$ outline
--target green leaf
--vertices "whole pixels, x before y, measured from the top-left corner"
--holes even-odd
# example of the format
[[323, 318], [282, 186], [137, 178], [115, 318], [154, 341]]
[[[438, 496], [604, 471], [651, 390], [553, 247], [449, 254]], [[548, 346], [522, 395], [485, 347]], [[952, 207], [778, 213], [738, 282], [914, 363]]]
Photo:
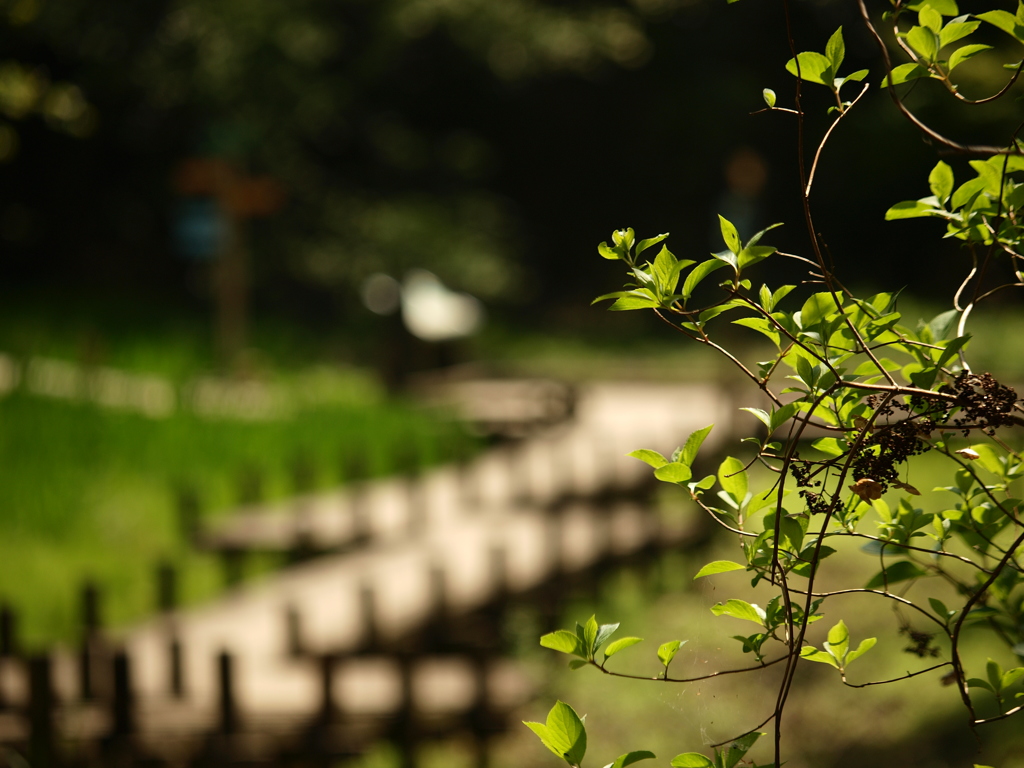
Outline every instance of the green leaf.
[[1024, 676], [1024, 667], [1018, 667], [1005, 671], [1001, 678], [1001, 688], [1004, 689], [1008, 688]]
[[981, 19], [1020, 40], [1021, 40], [1024, 33], [1017, 17], [1004, 10], [996, 10], [987, 12], [976, 14], [977, 18]]
[[603, 258], [611, 260], [618, 260], [622, 258], [614, 249], [608, 246], [606, 242], [601, 242], [598, 247], [598, 252]]
[[867, 638], [860, 642], [857, 648], [849, 653], [845, 662], [847, 664], [851, 663], [869, 650], [876, 644], [878, 638]]
[[844, 621], [841, 620], [828, 631], [826, 649], [841, 662], [844, 660], [849, 648], [849, 632]]
[[762, 334], [768, 338], [777, 346], [779, 346], [780, 338], [779, 332], [774, 324], [770, 322], [765, 317], [746, 317], [731, 321], [735, 324], [751, 328]]
[[670, 462], [662, 455], [655, 451], [647, 449], [637, 449], [626, 455], [638, 459], [657, 469], [664, 466]]
[[986, 674], [989, 682], [993, 690], [997, 692], [1001, 691], [1002, 670], [1000, 665], [996, 661], [989, 659], [986, 666]]
[[559, 630], [543, 635], [540, 639], [540, 645], [558, 651], [586, 658], [586, 653], [583, 645], [577, 635], [567, 630]]
[[641, 309], [647, 309], [661, 306], [660, 302], [648, 295], [649, 291], [645, 289], [639, 289], [635, 291], [630, 291], [625, 295], [617, 299], [609, 308], [610, 311], [627, 311]]
[[967, 60], [984, 51], [992, 49], [992, 46], [981, 44], [969, 44], [961, 47], [955, 50], [950, 56], [947, 68], [950, 72], [960, 64]]
[[942, 16], [934, 9], [930, 5], [926, 5], [919, 11], [919, 21], [920, 25], [929, 29], [933, 32], [937, 34], [941, 31], [943, 23]]
[[844, 440], [837, 438], [827, 437], [825, 438], [820, 438], [812, 442], [812, 447], [830, 457], [837, 457], [843, 455], [848, 447], [848, 443]]
[[938, 51], [938, 36], [931, 30], [926, 27], [916, 26], [910, 29], [906, 36], [906, 41], [914, 51], [918, 53], [923, 60], [930, 63], [935, 61]]
[[[930, 203], [932, 198], [915, 201], [902, 201], [894, 205], [887, 210], [885, 214], [885, 220], [889, 221], [903, 219], [915, 218], [932, 215], [937, 209], [939, 205]], [[955, 199], [952, 206], [957, 207]]]
[[978, 678], [971, 678], [966, 681], [968, 688], [981, 688], [989, 691], [995, 693], [991, 685], [985, 680]]
[[839, 665], [836, 659], [830, 654], [825, 651], [818, 650], [812, 646], [805, 646], [801, 649], [800, 658], [806, 660], [819, 663], [826, 663], [838, 669]]
[[693, 752], [683, 753], [674, 757], [670, 764], [672, 768], [715, 768], [714, 762], [710, 759], [702, 754]]
[[600, 625], [594, 642], [593, 649], [595, 653], [609, 638], [618, 628], [620, 625], [618, 622], [613, 624], [608, 624]]
[[930, 6], [944, 16], [958, 16], [959, 12], [955, 0], [919, 0], [906, 6], [911, 10], [917, 12], [926, 5]]
[[570, 669], [574, 671], [586, 666], [589, 662], [583, 659], [574, 659], [569, 662]]
[[966, 22], [951, 21], [940, 31], [940, 48], [957, 41], [971, 34], [980, 26], [980, 22], [976, 21]]
[[[806, 330], [813, 330], [822, 320], [838, 311], [836, 300], [830, 292], [821, 292], [814, 294], [805, 301], [800, 313], [800, 324]], [[838, 294], [840, 305], [842, 305], [842, 296]]]
[[763, 260], [775, 253], [778, 250], [772, 246], [749, 246], [742, 249], [738, 256], [738, 268], [742, 270], [747, 267]]
[[744, 756], [763, 733], [759, 732], [751, 732], [729, 743], [725, 748], [722, 755], [722, 760], [723, 768], [733, 768]]
[[681, 646], [688, 641], [673, 640], [665, 643], [659, 646], [658, 653], [658, 657], [666, 669], [677, 654]]
[[707, 261], [700, 263], [689, 272], [685, 280], [681, 294], [684, 300], [688, 300], [698, 285], [710, 274], [714, 271], [726, 265], [726, 263], [718, 259], [712, 259]]
[[[931, 77], [931, 72], [925, 67], [916, 63], [906, 63], [893, 68], [891, 73], [892, 83], [895, 86], [913, 80]], [[882, 79], [881, 85], [882, 89], [889, 86], [889, 76]]]
[[933, 318], [926, 326], [931, 334], [933, 343], [938, 343], [945, 339], [956, 326], [960, 316], [960, 311], [953, 309], [942, 313]]
[[984, 190], [986, 183], [985, 179], [981, 177], [977, 177], [967, 181], [958, 188], [954, 193], [950, 202], [952, 208], [956, 209], [968, 206], [977, 195]]
[[747, 495], [748, 489], [747, 473], [743, 469], [744, 465], [739, 459], [732, 457], [728, 457], [719, 465], [718, 476], [719, 481], [725, 491], [730, 494], [737, 503], [742, 504]]
[[786, 65], [786, 70], [795, 76], [807, 81], [825, 85], [832, 88], [835, 76], [835, 72], [828, 57], [816, 52], [803, 52], [798, 54], [795, 59], [791, 59]]
[[954, 178], [952, 170], [948, 164], [941, 161], [931, 170], [928, 180], [931, 190], [940, 203], [945, 203], [950, 197], [954, 188]]
[[796, 403], [790, 403], [777, 410], [773, 410], [770, 417], [769, 432], [772, 433], [796, 414], [800, 406]]
[[692, 479], [692, 472], [689, 466], [680, 462], [672, 462], [660, 467], [656, 468], [654, 474], [657, 479], [664, 482], [675, 483], [682, 483]]
[[751, 621], [763, 626], [765, 618], [765, 611], [758, 606], [750, 604], [745, 601], [737, 599], [730, 599], [723, 603], [719, 603], [711, 607], [711, 611], [715, 616], [720, 616], [724, 615], [740, 619]]
[[693, 578], [695, 580], [707, 576], [738, 570], [745, 570], [745, 566], [731, 561], [723, 560], [718, 560], [707, 564], [701, 568]]
[[608, 764], [603, 768], [623, 768], [641, 760], [652, 759], [656, 757], [654, 753], [644, 750], [633, 751], [620, 756], [612, 763]]
[[762, 409], [745, 407], [739, 409], [748, 412], [752, 414], [766, 426], [770, 428], [771, 420], [770, 415]]
[[557, 701], [548, 714], [546, 724], [524, 721], [525, 725], [535, 732], [547, 748], [573, 766], [579, 766], [585, 754], [587, 741], [585, 729], [581, 720], [572, 708], [563, 702]]
[[727, 219], [719, 214], [720, 227], [723, 238], [726, 245], [732, 253], [739, 254], [741, 250], [741, 242], [736, 227]]
[[588, 658], [592, 658], [594, 650], [597, 635], [599, 628], [595, 615], [591, 615], [584, 626], [584, 650]]
[[904, 560], [892, 564], [877, 574], [865, 585], [865, 589], [879, 589], [887, 584], [890, 586], [896, 583], [926, 575], [925, 571], [913, 562]]
[[687, 466], [691, 466], [696, 457], [701, 446], [708, 435], [715, 425], [712, 424], [695, 431], [689, 435], [682, 449], [678, 460]]
[[774, 91], [768, 88], [763, 88], [762, 95], [764, 100], [766, 104], [769, 108], [774, 108], [776, 101], [776, 95]]
[[956, 611], [950, 611], [943, 602], [935, 598], [929, 598], [929, 602], [933, 610], [942, 621], [946, 622]]
[[833, 34], [826, 45], [825, 55], [831, 64], [833, 72], [837, 73], [845, 57], [845, 45], [842, 33], [841, 25]]
[[639, 257], [641, 253], [650, 247], [665, 240], [669, 235], [669, 233], [665, 233], [655, 237], [642, 240], [637, 246], [634, 254]]
[[635, 637], [623, 637], [609, 644], [604, 653], [605, 659], [609, 658], [624, 649], [642, 642], [643, 638]]

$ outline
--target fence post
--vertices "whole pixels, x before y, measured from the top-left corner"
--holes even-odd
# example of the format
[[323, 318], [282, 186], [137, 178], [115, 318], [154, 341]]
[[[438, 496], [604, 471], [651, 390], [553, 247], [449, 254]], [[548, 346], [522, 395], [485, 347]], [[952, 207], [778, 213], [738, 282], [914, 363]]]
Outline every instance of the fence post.
[[417, 742], [413, 678], [414, 668], [413, 655], [406, 653], [402, 653], [397, 656], [401, 683], [401, 704], [393, 726], [394, 740], [399, 751], [401, 768], [417, 768]]
[[17, 624], [17, 619], [15, 611], [9, 604], [5, 603], [0, 606], [0, 658], [12, 657], [18, 655]]
[[239, 724], [238, 712], [234, 686], [234, 658], [227, 650], [222, 650], [219, 654], [217, 660], [219, 719], [219, 730], [221, 734], [227, 736], [237, 732]]
[[227, 547], [221, 550], [221, 557], [223, 569], [225, 586], [229, 588], [237, 586], [243, 580], [244, 564], [244, 551], [235, 547]]
[[490, 744], [492, 728], [488, 679], [489, 665], [487, 656], [482, 652], [472, 654], [471, 659], [474, 681], [474, 699], [470, 715], [470, 723], [473, 740], [474, 762], [474, 768], [490, 768]]
[[200, 527], [200, 503], [198, 494], [194, 487], [182, 484], [177, 487], [176, 495], [179, 531], [183, 539], [194, 546], [199, 539]]
[[79, 656], [79, 683], [81, 700], [89, 701], [95, 698], [93, 673], [94, 659], [101, 621], [100, 616], [100, 594], [98, 585], [91, 581], [86, 581], [83, 585], [81, 592], [81, 607], [82, 635]]
[[319, 656], [320, 663], [319, 668], [320, 673], [321, 701], [319, 716], [320, 723], [324, 725], [328, 724], [334, 720], [337, 714], [337, 709], [334, 698], [334, 673], [336, 665], [336, 657], [332, 654], [326, 653]]
[[304, 645], [302, 639], [302, 626], [301, 615], [297, 606], [293, 604], [288, 604], [285, 609], [285, 622], [286, 652], [289, 657], [294, 658], [298, 658], [304, 654]]
[[122, 738], [128, 736], [134, 732], [133, 694], [131, 684], [131, 677], [130, 660], [125, 649], [120, 649], [115, 652], [113, 659], [113, 680], [114, 684], [113, 697], [113, 737]]
[[29, 750], [30, 764], [35, 768], [46, 768], [53, 764], [53, 751], [54, 739], [53, 714], [54, 698], [52, 684], [52, 663], [49, 655], [40, 655], [29, 658], [29, 699], [28, 714], [30, 727]]
[[179, 637], [173, 631], [168, 644], [169, 662], [169, 679], [170, 693], [173, 698], [178, 699], [183, 698], [185, 694], [184, 685], [184, 676], [183, 651]]
[[349, 545], [353, 547], [359, 547], [368, 542], [371, 536], [370, 523], [370, 513], [367, 486], [365, 482], [361, 481], [349, 485], [348, 492], [348, 500], [349, 514], [351, 518], [351, 537]]
[[445, 647], [448, 634], [447, 622], [449, 614], [449, 602], [445, 569], [440, 563], [436, 562], [429, 567], [430, 614], [426, 623], [426, 629], [427, 641], [431, 647], [439, 650]]
[[377, 622], [376, 595], [371, 584], [364, 582], [359, 586], [359, 611], [362, 628], [362, 637], [361, 644], [364, 650], [371, 651], [377, 648], [381, 642]]
[[176, 609], [178, 593], [177, 586], [177, 575], [175, 567], [169, 561], [161, 561], [156, 568], [156, 576], [157, 608], [162, 614]]

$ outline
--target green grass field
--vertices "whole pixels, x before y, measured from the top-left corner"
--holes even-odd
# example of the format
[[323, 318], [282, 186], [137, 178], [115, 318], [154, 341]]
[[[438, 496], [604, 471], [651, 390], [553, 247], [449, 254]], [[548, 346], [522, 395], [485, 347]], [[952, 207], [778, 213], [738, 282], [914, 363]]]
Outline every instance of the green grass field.
[[242, 501], [242, 485], [259, 476], [265, 498], [279, 498], [295, 492], [295, 465], [300, 462], [307, 487], [328, 487], [345, 481], [345, 467], [355, 455], [364, 461], [366, 475], [379, 476], [447, 459], [468, 448], [470, 442], [458, 425], [439, 414], [384, 400], [310, 408], [285, 419], [257, 422], [203, 419], [184, 412], [160, 420], [17, 393], [0, 401], [0, 598], [18, 609], [23, 641], [31, 647], [74, 638], [79, 623], [78, 596], [83, 579], [94, 579], [106, 592], [105, 619], [117, 625], [145, 615], [155, 604], [154, 570], [162, 558], [180, 566], [183, 598], [192, 602], [216, 593], [222, 578], [214, 559], [189, 550], [176, 512], [178, 488], [194, 489], [205, 516], [223, 513]]

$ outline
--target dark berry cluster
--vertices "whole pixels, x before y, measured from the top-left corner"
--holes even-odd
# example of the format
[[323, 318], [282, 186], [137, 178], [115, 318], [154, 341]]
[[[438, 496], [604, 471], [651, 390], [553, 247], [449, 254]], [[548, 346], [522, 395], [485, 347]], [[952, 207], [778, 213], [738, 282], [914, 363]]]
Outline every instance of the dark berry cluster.
[[823, 514], [828, 512], [829, 504], [820, 492], [809, 490], [821, 486], [821, 482], [813, 480], [811, 467], [799, 460], [799, 454], [794, 454], [792, 466], [792, 473], [797, 485], [801, 489], [798, 494], [806, 501], [808, 514]]
[[933, 423], [929, 417], [918, 419], [908, 418], [882, 428], [865, 439], [851, 465], [852, 475], [855, 480], [866, 478], [873, 479], [883, 486], [882, 492], [888, 491], [888, 485], [897, 481], [899, 477], [899, 466], [911, 457], [925, 452], [930, 448], [930, 444], [919, 438], [929, 433]]
[[937, 657], [940, 653], [940, 649], [932, 644], [934, 638], [933, 634], [915, 630], [908, 626], [900, 628], [900, 633], [907, 635], [911, 643], [908, 647], [904, 648], [905, 652], [910, 653], [922, 658], [927, 657]]
[[953, 420], [953, 424], [963, 429], [964, 436], [968, 435], [971, 428], [981, 428], [986, 434], [993, 435], [996, 428], [1012, 424], [1012, 412], [1017, 401], [1016, 392], [1011, 388], [1001, 384], [989, 373], [977, 374], [962, 372], [952, 383], [940, 387], [939, 393], [956, 396], [956, 405], [961, 411]]

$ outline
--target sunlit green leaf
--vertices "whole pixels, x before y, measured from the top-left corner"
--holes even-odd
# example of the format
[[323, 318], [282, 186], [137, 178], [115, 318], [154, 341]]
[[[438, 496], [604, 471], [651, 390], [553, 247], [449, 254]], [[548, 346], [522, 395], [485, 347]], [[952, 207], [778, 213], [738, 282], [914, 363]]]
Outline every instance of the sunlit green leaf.
[[560, 758], [564, 759], [571, 765], [580, 765], [585, 754], [587, 742], [586, 732], [582, 722], [573, 709], [563, 702], [557, 701], [548, 714], [546, 724], [523, 721], [526, 725], [538, 735], [544, 745]]
[[[893, 68], [891, 73], [892, 83], [895, 86], [913, 80], [930, 77], [932, 73], [925, 67], [916, 63], [906, 63]], [[889, 78], [887, 75], [881, 82], [882, 89], [889, 86]]]
[[837, 73], [845, 57], [845, 45], [842, 33], [841, 25], [833, 34], [830, 38], [826, 46], [825, 55], [831, 64], [833, 72]]
[[655, 451], [648, 449], [638, 449], [627, 454], [627, 456], [639, 459], [656, 469], [669, 463], [667, 459], [661, 454]]
[[716, 768], [712, 760], [702, 754], [693, 752], [678, 755], [674, 757], [670, 764], [672, 768]]
[[848, 654], [845, 663], [847, 664], [851, 663], [876, 645], [877, 638], [866, 638], [859, 643], [857, 648]]
[[692, 465], [697, 456], [701, 446], [713, 428], [713, 424], [694, 431], [689, 435], [682, 449], [678, 460], [688, 466]]
[[685, 280], [681, 293], [684, 299], [689, 299], [696, 288], [706, 277], [714, 271], [726, 265], [726, 263], [717, 259], [712, 259], [701, 263], [694, 267], [688, 274]]
[[835, 74], [830, 61], [826, 56], [816, 52], [801, 52], [795, 59], [791, 59], [786, 65], [787, 71], [804, 80], [832, 87]]
[[801, 651], [800, 655], [801, 659], [819, 663], [825, 663], [837, 668], [839, 667], [837, 660], [830, 654], [825, 651], [818, 650], [812, 646], [804, 646]]
[[931, 171], [928, 179], [931, 191], [936, 197], [940, 203], [945, 203], [951, 195], [954, 187], [954, 179], [953, 172], [950, 166], [944, 162], [940, 161]]
[[577, 635], [567, 630], [559, 630], [543, 635], [540, 639], [540, 644], [544, 647], [556, 650], [561, 652], [585, 657], [586, 653], [584, 647]]
[[731, 561], [723, 560], [718, 560], [707, 564], [701, 568], [694, 577], [694, 580], [706, 576], [738, 570], [744, 570], [745, 566]]
[[724, 216], [719, 215], [720, 228], [725, 244], [733, 254], [739, 254], [741, 250], [741, 242], [736, 227], [728, 220]]
[[738, 458], [728, 457], [719, 465], [718, 478], [724, 490], [732, 496], [738, 503], [742, 503], [748, 492], [747, 474], [744, 469], [744, 464]]
[[950, 72], [965, 61], [984, 51], [992, 49], [992, 46], [981, 44], [973, 44], [969, 45], [965, 45], [955, 50], [950, 56], [947, 68]]
[[679, 650], [687, 641], [674, 640], [665, 643], [659, 646], [658, 653], [658, 657], [666, 669], [677, 654]]
[[913, 26], [906, 35], [906, 41], [921, 58], [927, 62], [933, 62], [936, 58], [938, 50], [938, 37], [930, 28], [919, 26]]
[[604, 653], [606, 659], [627, 648], [642, 642], [643, 638], [635, 637], [623, 637], [609, 644], [605, 650]]
[[607, 765], [603, 768], [623, 768], [641, 760], [652, 759], [656, 757], [654, 753], [644, 750], [634, 751], [619, 756], [614, 762]]
[[765, 614], [764, 610], [758, 606], [739, 599], [729, 599], [723, 603], [719, 603], [712, 607], [711, 612], [718, 617], [723, 615], [745, 620], [752, 621], [760, 625], [764, 625]]
[[671, 462], [655, 469], [654, 475], [658, 480], [671, 483], [682, 483], [692, 479], [692, 472], [689, 466], [680, 462]]

